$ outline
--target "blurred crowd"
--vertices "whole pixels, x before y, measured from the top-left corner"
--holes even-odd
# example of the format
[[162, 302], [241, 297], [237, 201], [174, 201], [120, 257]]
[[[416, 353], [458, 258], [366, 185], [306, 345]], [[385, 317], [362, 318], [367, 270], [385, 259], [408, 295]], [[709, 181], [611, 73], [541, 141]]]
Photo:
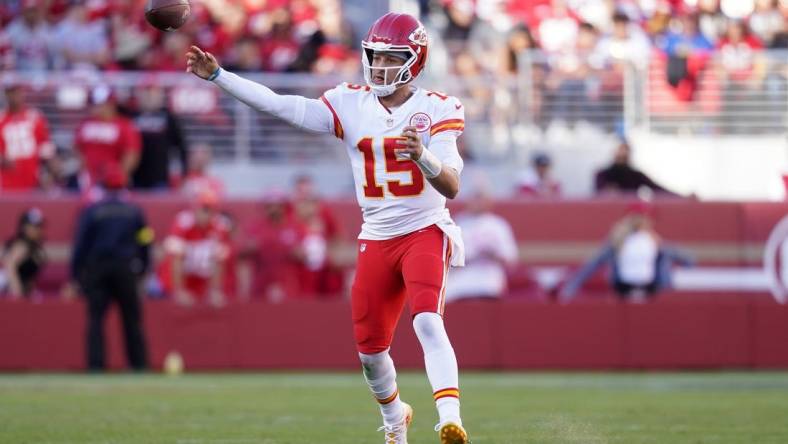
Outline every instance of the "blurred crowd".
[[[660, 115], [695, 114], [720, 127], [719, 132], [780, 128], [785, 113], [784, 92], [788, 86], [788, 59], [785, 52], [764, 53], [764, 49], [788, 48], [788, 0], [420, 0], [421, 17], [431, 32], [431, 74], [440, 78], [450, 72], [463, 80], [444, 86], [465, 102], [467, 120], [490, 124], [493, 146], [485, 150], [504, 150], [541, 130], [589, 126], [609, 132], [622, 131], [626, 71], [631, 67], [650, 68], [647, 75], [630, 76], [633, 82], [648, 82], [649, 102], [644, 105], [656, 120]], [[0, 4], [0, 69], [20, 75], [32, 71], [67, 70], [71, 72], [156, 71], [182, 71], [184, 52], [194, 43], [216, 54], [227, 69], [242, 72], [292, 72], [331, 73], [352, 81], [360, 76], [358, 44], [365, 31], [351, 27], [339, 0], [193, 0], [192, 17], [178, 32], [162, 33], [144, 22], [145, 0], [9, 0]], [[139, 87], [153, 92], [134, 92], [119, 103], [130, 109], [141, 108], [146, 102], [170, 102], [171, 114], [191, 114], [199, 125], [230, 138], [236, 135], [213, 90], [183, 87], [164, 89], [154, 87], [157, 81], [141, 79]], [[71, 105], [62, 101], [71, 96], [50, 85], [39, 90], [40, 98], [56, 104], [58, 114]], [[177, 131], [171, 131], [172, 143], [183, 153]], [[150, 159], [143, 154], [139, 171], [148, 170]], [[136, 177], [134, 186], [147, 180], [162, 181], [160, 172], [157, 178]], [[464, 153], [471, 159], [479, 149], [471, 145]], [[153, 121], [143, 118], [134, 124], [145, 126]], [[754, 111], [749, 102], [756, 101], [762, 111]], [[186, 169], [185, 155], [181, 155], [181, 173]], [[689, 107], [701, 95], [703, 104]], [[646, 88], [632, 84], [633, 92]], [[316, 91], [297, 91], [311, 96]]]
[[[183, 306], [202, 305], [222, 306], [231, 300], [263, 299], [272, 302], [296, 299], [340, 299], [346, 290], [347, 262], [340, 259], [344, 233], [333, 211], [318, 195], [311, 177], [302, 175], [295, 180], [290, 191], [270, 190], [259, 200], [244, 210], [244, 223], [238, 224], [238, 208], [229, 208], [224, 200], [210, 188], [202, 188], [195, 195], [187, 197], [185, 208], [172, 214], [168, 229], [156, 234], [146, 221], [145, 212], [135, 205], [127, 188], [126, 176], [118, 168], [110, 168], [101, 180], [101, 193], [82, 203], [74, 232], [68, 270], [62, 268], [63, 263], [50, 264], [46, 252], [45, 225], [56, 221], [46, 221], [42, 212], [36, 208], [30, 208], [19, 214], [17, 228], [0, 251], [0, 297], [36, 299], [59, 292], [67, 299], [96, 286], [94, 276], [111, 262], [119, 260], [118, 266], [132, 266], [127, 272], [140, 281], [139, 289], [153, 299], [169, 299]], [[134, 207], [128, 219], [119, 208]], [[44, 282], [36, 283], [49, 266]]]
[[141, 70], [182, 71], [184, 53], [191, 44], [196, 44], [220, 57], [227, 66], [239, 71], [313, 72], [322, 73], [349, 70], [356, 71], [358, 59], [351, 49], [357, 37], [342, 16], [339, 0], [208, 0], [192, 1], [191, 18], [178, 32], [162, 33], [146, 23], [144, 17], [146, 0], [8, 0], [0, 4], [0, 68], [26, 71], [43, 70]]
[[[774, 69], [779, 79], [766, 79], [770, 62], [787, 66], [785, 52], [770, 59], [764, 55], [764, 49], [785, 50], [788, 46], [788, 0], [446, 0], [436, 6], [433, 2], [422, 2], [425, 13], [441, 32], [451, 71], [464, 78], [488, 78], [468, 85], [467, 95], [475, 99], [467, 108], [469, 117], [487, 118], [503, 127], [515, 125], [526, 116], [534, 124], [544, 127], [555, 121], [573, 124], [580, 120], [617, 131], [623, 112], [623, 93], [626, 70], [650, 68], [650, 84], [656, 86], [652, 93], [667, 96], [671, 101], [662, 100], [670, 110], [681, 109], [681, 102], [692, 102], [702, 86], [733, 92], [724, 98], [727, 108], [732, 109], [731, 103], [740, 102], [747, 91], [769, 91], [783, 87], [788, 76], [786, 70]], [[526, 102], [519, 96], [505, 91], [516, 89], [516, 75], [525, 74], [529, 82]], [[712, 73], [712, 80], [703, 76]], [[491, 89], [490, 81], [498, 87]]]
[[[139, 70], [182, 70], [182, 56], [190, 44], [197, 44], [218, 56], [228, 67], [241, 71], [312, 72], [347, 72], [355, 75], [359, 66], [355, 49], [365, 30], [354, 29], [344, 17], [340, 0], [192, 0], [192, 18], [177, 32], [161, 33], [144, 22], [145, 0], [7, 0], [0, 5], [0, 65], [5, 69], [28, 70], [64, 69]], [[588, 72], [617, 67], [621, 61], [643, 66], [654, 48], [669, 56], [685, 56], [719, 50], [731, 64], [741, 67], [746, 52], [766, 48], [785, 48], [788, 43], [788, 1], [778, 0], [421, 0], [422, 18], [430, 28], [440, 31], [432, 37], [443, 42], [435, 50], [447, 49], [454, 71], [462, 75], [483, 71], [503, 75], [518, 71], [518, 58], [524, 49], [538, 50], [550, 70], [564, 77], [581, 77]]]
[[743, 70], [753, 52], [766, 48], [788, 49], [788, 2], [780, 0], [510, 0], [473, 1], [469, 0], [447, 0], [442, 3], [446, 19], [442, 35], [455, 63], [455, 72], [462, 74], [484, 71], [504, 75], [518, 72], [520, 58], [525, 50], [531, 50], [551, 73], [549, 83], [569, 78], [579, 79], [602, 70], [618, 71], [623, 62], [643, 67], [655, 51], [667, 57], [687, 57], [720, 51], [727, 68]]
[[51, 139], [48, 119], [38, 108], [29, 105], [27, 98], [28, 87], [20, 83], [11, 83], [4, 87], [5, 106], [0, 111], [0, 191], [5, 192], [47, 191], [68, 190], [90, 195], [108, 170], [118, 168], [133, 189], [152, 191], [180, 190], [193, 196], [198, 188], [208, 188], [223, 195], [223, 186], [219, 180], [208, 176], [207, 171], [211, 156], [211, 148], [198, 144], [188, 148], [179, 121], [166, 104], [164, 90], [154, 84], [138, 89], [134, 100], [120, 104], [114, 91], [106, 86], [99, 86], [88, 92], [88, 110], [74, 130], [72, 149], [57, 149]]

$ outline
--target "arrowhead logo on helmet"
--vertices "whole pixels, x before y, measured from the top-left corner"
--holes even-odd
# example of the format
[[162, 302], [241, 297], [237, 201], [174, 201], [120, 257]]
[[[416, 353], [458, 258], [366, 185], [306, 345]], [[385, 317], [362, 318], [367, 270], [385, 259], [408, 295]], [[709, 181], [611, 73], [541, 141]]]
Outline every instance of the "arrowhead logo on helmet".
[[[393, 93], [399, 87], [415, 79], [423, 70], [426, 64], [428, 49], [428, 35], [423, 25], [415, 18], [407, 14], [388, 13], [376, 21], [369, 30], [366, 37], [362, 41], [362, 62], [366, 83], [377, 96], [387, 96]], [[373, 66], [373, 57], [376, 52], [401, 53], [404, 63], [396, 66]], [[382, 84], [373, 82], [373, 70], [384, 72]], [[388, 76], [389, 72], [393, 72], [393, 76]]]
[[419, 26], [416, 30], [411, 33], [409, 37], [409, 40], [414, 43], [421, 46], [428, 46], [428, 39], [426, 31], [423, 26]]

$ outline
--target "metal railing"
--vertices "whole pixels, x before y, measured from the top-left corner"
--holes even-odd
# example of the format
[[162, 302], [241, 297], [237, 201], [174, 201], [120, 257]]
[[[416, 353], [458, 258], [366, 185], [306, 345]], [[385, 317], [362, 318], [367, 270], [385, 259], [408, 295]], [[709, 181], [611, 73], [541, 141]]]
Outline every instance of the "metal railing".
[[[466, 106], [466, 134], [462, 144], [468, 159], [486, 162], [507, 162], [523, 158], [521, 154], [544, 143], [545, 135], [556, 127], [574, 129], [580, 126], [591, 128], [601, 134], [637, 129], [660, 134], [783, 135], [788, 127], [788, 52], [769, 52], [763, 54], [757, 80], [743, 80], [722, 71], [718, 58], [710, 59], [695, 81], [695, 89], [690, 98], [682, 97], [666, 80], [665, 63], [656, 57], [645, 71], [629, 67], [614, 75], [602, 70], [591, 72], [581, 78], [561, 77], [551, 70], [550, 61], [537, 54], [520, 55], [518, 74], [469, 77], [444, 76], [421, 79], [420, 86], [458, 96]], [[86, 94], [94, 85], [105, 84], [113, 87], [121, 101], [133, 98], [136, 90], [153, 83], [167, 90], [170, 105], [179, 116], [188, 142], [209, 144], [218, 159], [241, 162], [303, 162], [332, 160], [344, 156], [342, 146], [330, 136], [304, 132], [265, 114], [257, 113], [208, 84], [187, 74], [118, 72], [98, 74], [53, 73], [21, 78], [31, 86], [30, 101], [48, 116], [54, 141], [62, 148], [71, 148], [75, 128], [87, 113]], [[248, 77], [284, 94], [299, 94], [315, 98], [344, 80], [359, 80], [299, 74], [255, 74]]]
[[767, 51], [753, 54], [751, 63], [734, 69], [720, 52], [705, 61], [697, 62], [702, 67], [688, 82], [674, 86], [668, 82], [667, 61], [660, 57], [654, 57], [647, 71], [637, 76], [644, 81], [640, 84], [640, 102], [636, 103], [637, 111], [633, 124], [644, 126], [648, 131], [663, 134], [723, 135], [742, 135], [763, 136], [785, 135], [788, 127], [788, 51]]

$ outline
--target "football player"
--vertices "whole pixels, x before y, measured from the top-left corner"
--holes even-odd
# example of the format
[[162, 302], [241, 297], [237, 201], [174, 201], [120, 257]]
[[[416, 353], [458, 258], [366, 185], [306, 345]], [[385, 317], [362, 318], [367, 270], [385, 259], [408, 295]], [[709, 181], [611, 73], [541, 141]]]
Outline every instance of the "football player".
[[47, 122], [44, 116], [39, 110], [26, 105], [24, 98], [25, 88], [19, 84], [10, 84], [5, 87], [5, 91], [8, 107], [4, 110], [0, 110], [0, 191], [27, 191], [37, 189], [40, 183], [40, 166], [44, 165], [51, 172], [53, 166], [50, 162], [55, 153], [55, 147], [50, 138]]
[[187, 71], [212, 82], [234, 97], [257, 110], [267, 112], [306, 130], [331, 133], [345, 143], [350, 159], [364, 221], [358, 241], [358, 265], [352, 292], [352, 316], [355, 338], [365, 378], [382, 411], [385, 444], [407, 444], [407, 430], [413, 416], [413, 409], [399, 398], [394, 363], [388, 354], [395, 328], [405, 304], [409, 306], [414, 329], [423, 349], [426, 367], [440, 419], [436, 428], [441, 444], [465, 444], [469, 440], [461, 421], [456, 357], [443, 324], [445, 286], [449, 265], [460, 266], [464, 263], [463, 245], [459, 231], [445, 206], [446, 199], [457, 196], [463, 163], [455, 142], [464, 129], [464, 108], [456, 98], [415, 87], [412, 83], [424, 69], [428, 53], [428, 37], [422, 24], [408, 14], [388, 13], [375, 22], [362, 42], [362, 60], [366, 85], [342, 84], [328, 91], [318, 100], [297, 96], [281, 96], [266, 87], [223, 70], [213, 55], [193, 46], [187, 55]]

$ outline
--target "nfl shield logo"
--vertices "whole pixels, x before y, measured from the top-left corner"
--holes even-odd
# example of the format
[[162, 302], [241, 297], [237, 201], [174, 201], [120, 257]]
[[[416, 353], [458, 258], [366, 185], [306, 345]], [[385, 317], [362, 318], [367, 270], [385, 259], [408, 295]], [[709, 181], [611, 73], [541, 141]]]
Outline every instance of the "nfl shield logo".
[[363, 253], [366, 249], [367, 244], [366, 243], [362, 243], [360, 246], [360, 252], [362, 252]]

